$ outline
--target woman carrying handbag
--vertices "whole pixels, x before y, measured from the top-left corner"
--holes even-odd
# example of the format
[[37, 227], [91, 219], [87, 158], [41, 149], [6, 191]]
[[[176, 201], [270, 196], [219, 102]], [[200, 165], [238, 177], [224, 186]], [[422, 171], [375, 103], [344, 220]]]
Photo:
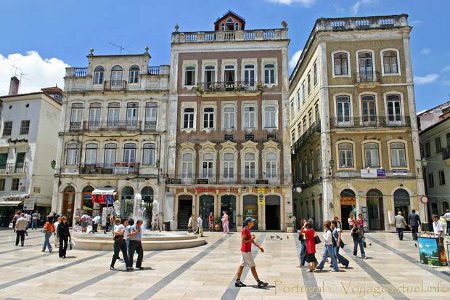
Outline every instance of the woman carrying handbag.
[[304, 235], [305, 236], [306, 250], [306, 260], [309, 264], [309, 268], [308, 272], [313, 272], [315, 269], [317, 265], [317, 261], [315, 257], [316, 250], [315, 247], [316, 242], [315, 239], [316, 234], [313, 228], [313, 225], [309, 222], [308, 221], [305, 227], [305, 224], [301, 231]]

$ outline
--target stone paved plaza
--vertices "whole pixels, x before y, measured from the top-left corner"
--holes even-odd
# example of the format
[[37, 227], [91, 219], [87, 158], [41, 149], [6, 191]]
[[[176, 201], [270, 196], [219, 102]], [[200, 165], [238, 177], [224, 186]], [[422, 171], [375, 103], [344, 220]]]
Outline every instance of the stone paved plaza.
[[[257, 253], [256, 262], [261, 279], [269, 282], [269, 289], [257, 289], [251, 274], [244, 272], [243, 281], [249, 285], [245, 288], [235, 288], [233, 278], [240, 259], [240, 235], [235, 233], [225, 236], [219, 233], [205, 233], [208, 244], [200, 247], [180, 250], [145, 252], [143, 264], [146, 270], [125, 273], [123, 264], [117, 262], [115, 271], [108, 270], [113, 251], [69, 251], [67, 260], [59, 259], [57, 252], [42, 254], [43, 233], [36, 231], [30, 232], [24, 248], [14, 246], [15, 236], [11, 230], [2, 230], [0, 234], [0, 299], [185, 299], [361, 299], [448, 299], [450, 292], [450, 267], [432, 268], [418, 263], [418, 251], [408, 233], [401, 243], [394, 234], [382, 232], [367, 234], [367, 260], [362, 260], [349, 255], [348, 245], [344, 249], [350, 261], [350, 267], [338, 273], [332, 273], [327, 265], [321, 273], [308, 273], [305, 268], [298, 268], [297, 241], [293, 234], [263, 232], [255, 234], [265, 248], [265, 253]], [[345, 241], [350, 243], [350, 237], [346, 234]], [[323, 249], [320, 243], [319, 252]]]

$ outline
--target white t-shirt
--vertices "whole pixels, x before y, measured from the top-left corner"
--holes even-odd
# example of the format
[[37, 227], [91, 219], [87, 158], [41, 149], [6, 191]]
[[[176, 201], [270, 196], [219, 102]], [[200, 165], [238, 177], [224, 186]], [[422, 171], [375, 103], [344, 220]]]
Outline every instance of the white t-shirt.
[[450, 221], [450, 212], [446, 212], [443, 216], [447, 221]]
[[444, 229], [442, 224], [439, 220], [437, 221], [433, 221], [433, 230], [435, 234], [439, 234], [444, 231]]
[[120, 225], [116, 225], [114, 228], [114, 232], [118, 232], [123, 230], [125, 231], [124, 234], [124, 238], [126, 238], [125, 234], [126, 234], [125, 228], [123, 224], [118, 224]]
[[203, 225], [203, 221], [202, 218], [198, 217], [200, 218], [197, 219], [198, 227], [201, 227], [202, 229]]
[[325, 243], [325, 245], [330, 245], [334, 244], [332, 242], [332, 234], [330, 230], [327, 230], [323, 235]]

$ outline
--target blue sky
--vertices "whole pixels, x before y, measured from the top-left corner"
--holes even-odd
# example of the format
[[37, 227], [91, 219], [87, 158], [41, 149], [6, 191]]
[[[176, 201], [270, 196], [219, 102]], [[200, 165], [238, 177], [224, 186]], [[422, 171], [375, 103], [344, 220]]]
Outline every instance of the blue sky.
[[169, 64], [170, 48], [170, 34], [178, 22], [181, 31], [212, 30], [214, 20], [230, 9], [247, 19], [247, 28], [264, 28], [279, 27], [282, 20], [286, 20], [289, 24], [290, 48], [290, 58], [303, 47], [316, 19], [322, 17], [360, 16], [405, 13], [409, 14], [409, 21], [413, 28], [411, 40], [414, 74], [416, 78], [416, 98], [418, 111], [428, 108], [450, 99], [450, 19], [448, 15], [450, 11], [450, 1], [446, 0], [425, 1], [421, 0], [229, 0], [225, 1], [209, 0], [121, 1], [104, 0], [0, 0], [0, 94], [6, 94], [11, 74], [23, 74], [21, 92], [26, 92], [57, 83], [62, 86], [65, 66], [86, 66], [86, 56], [90, 47], [94, 48], [96, 54], [113, 54], [121, 52], [112, 43], [123, 46], [133, 53], [142, 53], [148, 44], [152, 56], [151, 65]]

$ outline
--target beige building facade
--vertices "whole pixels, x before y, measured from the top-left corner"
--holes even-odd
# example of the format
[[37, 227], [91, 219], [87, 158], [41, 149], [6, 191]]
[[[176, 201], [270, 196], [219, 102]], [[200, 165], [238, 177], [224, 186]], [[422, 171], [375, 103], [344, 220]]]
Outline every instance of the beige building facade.
[[409, 38], [411, 28], [407, 22], [407, 15], [356, 18], [318, 19], [291, 77], [290, 90], [290, 131], [292, 147], [292, 164], [294, 180], [294, 209], [298, 218], [313, 218], [318, 227], [323, 221], [337, 216], [342, 219], [344, 228], [348, 227], [347, 219], [351, 213], [364, 215], [368, 230], [390, 230], [394, 212], [402, 211], [404, 215], [415, 209], [424, 217], [425, 207], [420, 201], [425, 194], [424, 189], [418, 137]]

